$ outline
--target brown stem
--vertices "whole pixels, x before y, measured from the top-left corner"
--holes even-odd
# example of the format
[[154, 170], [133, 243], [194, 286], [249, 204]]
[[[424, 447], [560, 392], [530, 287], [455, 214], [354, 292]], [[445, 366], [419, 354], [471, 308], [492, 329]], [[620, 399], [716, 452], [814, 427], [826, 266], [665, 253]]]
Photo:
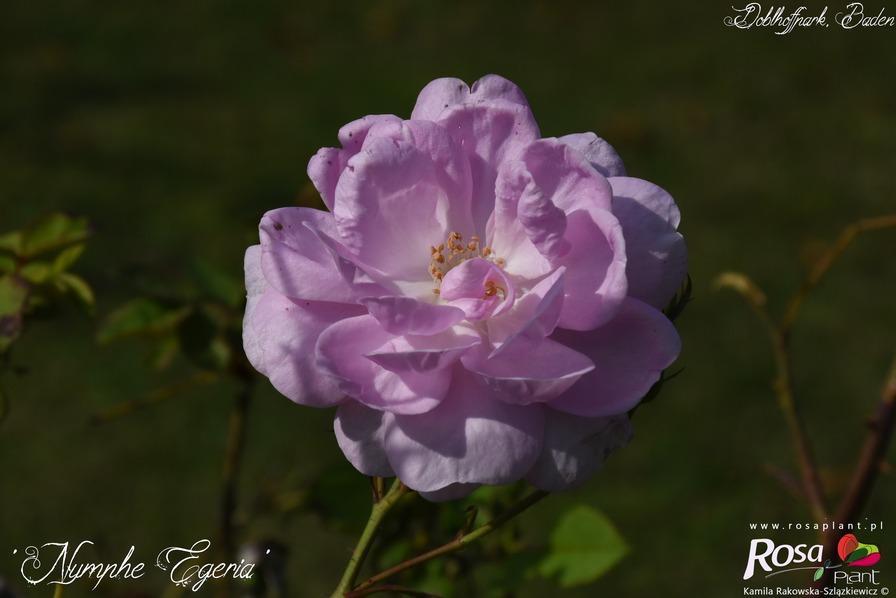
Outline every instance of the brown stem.
[[[220, 502], [219, 527], [219, 540], [221, 544], [221, 553], [226, 562], [231, 562], [236, 552], [235, 527], [236, 496], [239, 468], [245, 442], [247, 416], [252, 387], [251, 380], [243, 380], [236, 395], [234, 405], [231, 411], [222, 476], [222, 485]], [[223, 595], [229, 595], [229, 589], [226, 584], [221, 584]]]
[[[870, 497], [872, 490], [881, 470], [896, 422], [896, 356], [894, 359], [875, 412], [869, 422], [869, 429], [855, 469], [847, 490], [839, 505], [829, 530], [824, 534], [824, 558], [834, 558], [839, 538], [839, 524], [855, 523], [859, 518]], [[831, 584], [831, 579], [824, 578], [812, 586], [818, 588], [824, 587]]]
[[896, 356], [893, 362], [874, 415], [869, 422], [869, 430], [851, 481], [835, 516], [835, 522], [844, 523], [855, 521], [864, 509], [884, 462], [896, 419]]

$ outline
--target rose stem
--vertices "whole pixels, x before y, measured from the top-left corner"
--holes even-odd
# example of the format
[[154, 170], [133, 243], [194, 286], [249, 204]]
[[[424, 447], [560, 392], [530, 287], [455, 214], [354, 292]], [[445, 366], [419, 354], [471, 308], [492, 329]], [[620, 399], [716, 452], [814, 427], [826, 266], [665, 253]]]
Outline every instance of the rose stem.
[[460, 535], [450, 542], [428, 552], [403, 562], [372, 577], [359, 584], [355, 590], [345, 595], [348, 598], [360, 598], [376, 592], [381, 589], [374, 585], [400, 572], [437, 557], [455, 552], [480, 539], [498, 528], [547, 496], [548, 492], [538, 490], [530, 494], [487, 523], [468, 533]]
[[341, 598], [346, 595], [354, 583], [359, 573], [360, 568], [370, 549], [373, 541], [386, 514], [403, 496], [411, 491], [408, 487], [401, 483], [400, 479], [396, 478], [390, 490], [377, 502], [372, 507], [371, 514], [340, 582], [330, 598]]

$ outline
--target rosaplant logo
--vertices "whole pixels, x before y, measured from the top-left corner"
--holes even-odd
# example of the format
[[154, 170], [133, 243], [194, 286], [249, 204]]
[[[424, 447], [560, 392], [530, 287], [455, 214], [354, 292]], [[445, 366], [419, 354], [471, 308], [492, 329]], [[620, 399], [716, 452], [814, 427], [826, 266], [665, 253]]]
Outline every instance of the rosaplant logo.
[[[792, 545], [786, 544], [776, 545], [772, 540], [763, 538], [751, 540], [749, 559], [744, 574], [744, 580], [751, 579], [757, 565], [767, 572], [766, 578], [783, 573], [801, 570], [814, 570], [813, 578], [816, 582], [829, 570], [856, 567], [869, 567], [879, 562], [881, 558], [881, 553], [876, 545], [859, 542], [856, 536], [850, 533], [843, 536], [838, 543], [837, 551], [841, 561], [835, 565], [829, 558], [821, 565], [824, 547], [820, 544], [810, 546], [806, 544]], [[853, 572], [839, 570], [834, 572], [834, 582], [842, 581], [849, 584], [863, 582], [877, 583], [875, 579], [877, 571]], [[814, 565], [791, 567], [800, 564], [819, 563]]]

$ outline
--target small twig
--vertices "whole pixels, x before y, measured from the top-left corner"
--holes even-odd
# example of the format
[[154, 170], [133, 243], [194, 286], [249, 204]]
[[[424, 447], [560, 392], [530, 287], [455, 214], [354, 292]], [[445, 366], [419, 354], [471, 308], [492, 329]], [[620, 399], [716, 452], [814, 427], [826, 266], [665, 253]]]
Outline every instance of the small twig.
[[834, 262], [845, 250], [860, 233], [891, 228], [896, 228], [896, 214], [860, 220], [846, 227], [837, 240], [815, 263], [799, 289], [791, 299], [778, 328], [785, 337], [789, 337], [803, 304], [809, 295], [824, 277]]
[[757, 316], [769, 338], [775, 360], [776, 374], [773, 385], [779, 408], [783, 416], [793, 443], [795, 457], [800, 469], [802, 494], [807, 501], [814, 518], [818, 521], [823, 521], [828, 517], [823, 488], [805, 426], [797, 408], [792, 380], [789, 338], [775, 323], [769, 312], [765, 295], [747, 276], [735, 273], [723, 273], [716, 281], [716, 286], [732, 288], [744, 297]]
[[369, 595], [369, 589], [399, 573], [429, 560], [461, 550], [471, 543], [478, 540], [495, 530], [508, 521], [549, 495], [548, 491], [535, 491], [512, 506], [498, 516], [473, 531], [459, 536], [450, 542], [430, 551], [410, 559], [371, 577], [355, 587], [353, 591], [345, 594], [345, 598], [358, 598]]
[[[225, 450], [225, 456], [222, 474], [219, 522], [219, 540], [221, 544], [221, 553], [226, 562], [231, 562], [236, 552], [235, 531], [235, 524], [236, 498], [239, 468], [245, 443], [247, 416], [253, 386], [251, 377], [241, 381], [231, 413]], [[221, 585], [223, 595], [229, 595], [229, 589], [225, 583]]]
[[187, 378], [149, 392], [137, 398], [117, 404], [106, 410], [91, 417], [88, 423], [95, 424], [101, 424], [110, 422], [135, 412], [139, 410], [164, 401], [195, 388], [209, 384], [218, 379], [219, 373], [208, 371], [200, 371]]

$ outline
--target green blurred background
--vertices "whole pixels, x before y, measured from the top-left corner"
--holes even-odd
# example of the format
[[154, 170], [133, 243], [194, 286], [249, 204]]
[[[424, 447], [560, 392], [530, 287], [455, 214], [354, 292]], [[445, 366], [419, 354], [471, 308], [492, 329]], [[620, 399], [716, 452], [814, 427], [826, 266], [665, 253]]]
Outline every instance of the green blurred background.
[[[528, 1], [211, 2], [104, 2], [99, 0], [5, 1], [0, 31], [0, 233], [54, 208], [89, 217], [97, 229], [76, 269], [96, 290], [98, 319], [142, 291], [144, 277], [177, 289], [187, 261], [199, 257], [240, 281], [244, 248], [257, 242], [257, 222], [267, 209], [313, 200], [304, 167], [318, 147], [335, 145], [338, 127], [370, 112], [409, 115], [418, 91], [431, 79], [450, 75], [469, 81], [498, 72], [523, 87], [545, 136], [593, 130], [617, 147], [631, 175], [657, 182], [677, 198], [690, 251], [695, 298], [679, 321], [685, 347], [678, 364], [685, 368], [656, 401], [636, 413], [636, 437], [586, 487], [550, 498], [523, 517], [523, 528], [537, 551], [566, 507], [585, 502], [607, 513], [631, 546], [631, 555], [593, 586], [565, 591], [536, 578], [526, 583], [519, 596], [741, 596], [751, 522], [806, 522], [810, 513], [769, 471], [794, 471], [789, 440], [770, 387], [774, 367], [765, 335], [740, 297], [713, 289], [713, 279], [725, 269], [747, 272], [765, 291], [778, 314], [817, 250], [855, 219], [896, 212], [896, 27], [841, 29], [832, 20], [845, 4], [829, 3], [828, 26], [778, 35], [770, 28], [732, 29], [722, 19], [734, 13], [729, 2], [699, 3]], [[67, 307], [51, 319], [30, 322], [2, 377], [11, 409], [0, 430], [0, 574], [29, 596], [50, 596], [51, 587], [26, 588], [18, 571], [26, 545], [92, 539], [108, 560], [119, 559], [132, 544], [145, 562], [166, 546], [191, 544], [216, 530], [223, 452], [235, 386], [224, 379], [106, 424], [88, 425], [90, 416], [194, 372], [182, 359], [160, 373], [145, 366], [145, 344], [135, 341], [99, 348], [94, 340], [96, 322]], [[896, 346], [896, 231], [861, 236], [809, 300], [794, 337], [796, 385], [826, 481], [835, 497], [849, 471]], [[239, 492], [240, 540], [274, 539], [288, 546], [292, 596], [324, 596], [331, 591], [366, 515], [360, 510], [337, 527], [316, 508], [272, 509], [272, 496], [308, 506], [314, 483], [326, 473], [366, 500], [367, 481], [353, 477], [331, 435], [332, 413], [296, 407], [263, 382], [253, 398]], [[889, 557], [896, 551], [896, 521], [890, 521], [896, 485], [886, 472], [865, 514], [888, 525], [874, 537], [884, 556], [880, 582], [896, 584]], [[148, 574], [144, 582], [104, 582], [92, 596], [172, 595], [162, 575]], [[775, 535], [781, 543], [815, 542], [811, 533]], [[803, 14], [818, 15], [825, 4], [813, 2]], [[866, 12], [875, 15], [884, 4], [866, 2]]]

